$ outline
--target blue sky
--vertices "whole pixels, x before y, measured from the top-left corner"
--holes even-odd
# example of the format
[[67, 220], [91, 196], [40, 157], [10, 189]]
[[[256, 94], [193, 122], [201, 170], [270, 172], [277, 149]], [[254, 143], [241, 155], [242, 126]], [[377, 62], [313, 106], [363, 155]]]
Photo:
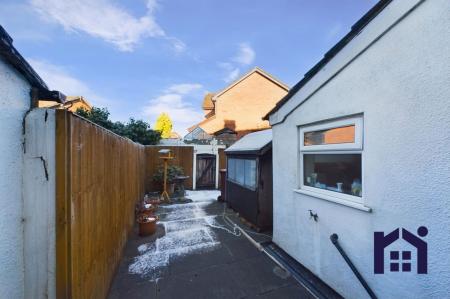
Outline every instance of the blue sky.
[[338, 40], [350, 30], [351, 25], [375, 4], [376, 0], [248, 0], [244, 1], [180, 0], [36, 0], [23, 1], [0, 0], [0, 23], [13, 37], [15, 46], [32, 65], [52, 89], [60, 90], [67, 95], [83, 95], [96, 106], [108, 107], [112, 119], [125, 121], [130, 117], [143, 119], [152, 124], [160, 112], [168, 112], [174, 122], [175, 130], [184, 135], [186, 128], [202, 119], [201, 102], [205, 93], [217, 91], [255, 66], [259, 66], [290, 86], [294, 85]]

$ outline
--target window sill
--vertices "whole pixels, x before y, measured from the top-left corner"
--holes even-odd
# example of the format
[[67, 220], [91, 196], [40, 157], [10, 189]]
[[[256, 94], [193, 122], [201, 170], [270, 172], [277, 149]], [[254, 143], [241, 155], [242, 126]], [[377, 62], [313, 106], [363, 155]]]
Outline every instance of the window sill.
[[367, 212], [371, 212], [373, 210], [369, 207], [368, 207], [361, 203], [352, 202], [348, 200], [342, 199], [336, 197], [323, 194], [315, 192], [313, 192], [301, 189], [294, 189], [293, 191], [297, 193], [302, 194], [321, 199], [353, 208]]

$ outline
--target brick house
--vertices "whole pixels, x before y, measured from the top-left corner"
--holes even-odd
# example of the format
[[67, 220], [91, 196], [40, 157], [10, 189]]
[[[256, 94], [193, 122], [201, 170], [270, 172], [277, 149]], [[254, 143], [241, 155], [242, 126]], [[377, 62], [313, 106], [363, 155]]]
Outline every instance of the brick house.
[[280, 81], [261, 69], [256, 67], [246, 74], [222, 90], [216, 93], [210, 93], [205, 96], [202, 106], [205, 114], [205, 119], [191, 127], [187, 130], [190, 132], [187, 136], [199, 131], [207, 136], [215, 136], [226, 143], [231, 143], [248, 133], [270, 128], [269, 122], [262, 119], [264, 115], [272, 109], [278, 101], [286, 95], [289, 89], [287, 85]]

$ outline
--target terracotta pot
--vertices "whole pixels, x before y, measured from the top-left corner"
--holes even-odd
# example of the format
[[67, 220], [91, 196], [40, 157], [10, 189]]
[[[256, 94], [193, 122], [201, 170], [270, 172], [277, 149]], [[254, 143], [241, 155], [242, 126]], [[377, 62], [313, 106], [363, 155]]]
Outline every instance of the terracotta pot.
[[145, 204], [141, 210], [140, 211], [141, 214], [144, 214], [148, 216], [153, 216], [153, 214], [156, 210], [157, 208], [158, 207], [152, 204]]
[[139, 225], [139, 235], [142, 236], [148, 236], [154, 234], [156, 231], [156, 224], [157, 220], [158, 220], [156, 216], [148, 216], [144, 214], [140, 214], [137, 221]]
[[148, 203], [151, 204], [157, 208], [158, 205], [161, 204], [161, 200], [158, 198], [153, 198], [149, 200]]

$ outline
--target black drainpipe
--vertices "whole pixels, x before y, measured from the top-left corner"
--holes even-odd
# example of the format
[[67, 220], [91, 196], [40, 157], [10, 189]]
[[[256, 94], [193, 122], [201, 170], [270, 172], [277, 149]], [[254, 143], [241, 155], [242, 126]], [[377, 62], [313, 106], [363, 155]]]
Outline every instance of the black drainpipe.
[[338, 235], [333, 233], [330, 237], [331, 242], [333, 243], [348, 265], [351, 269], [352, 271], [363, 286], [369, 295], [372, 299], [377, 299], [377, 297], [373, 291], [371, 289], [367, 283], [359, 272], [349, 258], [343, 249], [340, 245], [338, 241]]

